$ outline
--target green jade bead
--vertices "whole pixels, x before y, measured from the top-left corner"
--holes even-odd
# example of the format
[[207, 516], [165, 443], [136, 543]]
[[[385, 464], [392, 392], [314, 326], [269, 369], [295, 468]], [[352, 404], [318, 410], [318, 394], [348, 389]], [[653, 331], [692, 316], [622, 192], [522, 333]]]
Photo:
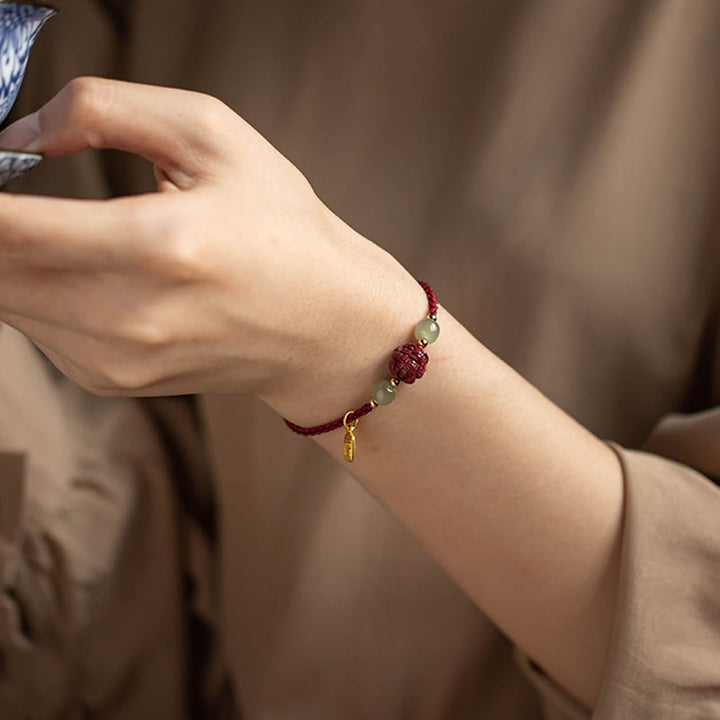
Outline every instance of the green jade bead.
[[425, 339], [429, 345], [432, 343], [438, 338], [440, 330], [438, 323], [430, 318], [426, 318], [418, 323], [415, 329], [415, 336], [418, 341]]
[[395, 398], [396, 394], [395, 389], [389, 380], [380, 380], [373, 386], [371, 396], [374, 401], [379, 405], [389, 405]]

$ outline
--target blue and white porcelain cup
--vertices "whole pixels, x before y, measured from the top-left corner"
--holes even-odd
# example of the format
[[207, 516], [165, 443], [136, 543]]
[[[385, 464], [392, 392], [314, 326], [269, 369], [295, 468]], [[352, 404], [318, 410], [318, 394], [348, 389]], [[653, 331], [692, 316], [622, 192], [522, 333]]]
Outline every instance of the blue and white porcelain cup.
[[[31, 49], [38, 34], [47, 21], [55, 15], [57, 11], [49, 5], [28, 0], [0, 0], [0, 123], [4, 122], [16, 100], [24, 77]], [[11, 151], [0, 150], [0, 187], [19, 177], [39, 163], [43, 159], [40, 155]]]

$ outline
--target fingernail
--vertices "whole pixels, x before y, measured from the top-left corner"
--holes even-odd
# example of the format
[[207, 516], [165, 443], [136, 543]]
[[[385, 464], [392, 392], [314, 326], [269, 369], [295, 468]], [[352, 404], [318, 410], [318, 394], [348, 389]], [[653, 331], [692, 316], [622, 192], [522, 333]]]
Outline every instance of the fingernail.
[[0, 135], [0, 148], [7, 150], [11, 150], [32, 153], [38, 153], [41, 149], [41, 138], [42, 132], [38, 113], [34, 113], [17, 121], [4, 130]]

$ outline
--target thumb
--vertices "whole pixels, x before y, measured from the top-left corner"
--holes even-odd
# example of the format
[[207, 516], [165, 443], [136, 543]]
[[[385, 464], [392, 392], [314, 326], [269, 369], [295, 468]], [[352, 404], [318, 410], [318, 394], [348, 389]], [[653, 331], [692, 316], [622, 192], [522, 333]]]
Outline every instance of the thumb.
[[76, 153], [89, 148], [122, 150], [141, 155], [158, 166], [173, 179], [179, 175], [189, 182], [211, 175], [216, 175], [226, 162], [228, 151], [238, 144], [239, 135], [253, 133], [252, 129], [219, 100], [199, 93], [98, 78], [77, 78], [67, 85], [41, 109], [9, 126], [0, 136], [0, 147], [57, 156]]

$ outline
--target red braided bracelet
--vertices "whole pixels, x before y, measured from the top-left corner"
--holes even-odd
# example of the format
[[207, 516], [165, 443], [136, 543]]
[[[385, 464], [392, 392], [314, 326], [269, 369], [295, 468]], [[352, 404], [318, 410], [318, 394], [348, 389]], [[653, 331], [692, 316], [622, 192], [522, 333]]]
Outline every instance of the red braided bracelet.
[[360, 419], [380, 405], [388, 405], [394, 400], [397, 388], [401, 382], [412, 384], [424, 374], [429, 358], [424, 348], [436, 340], [439, 334], [439, 326], [437, 322], [438, 303], [434, 292], [430, 285], [422, 281], [418, 281], [428, 297], [428, 313], [425, 319], [419, 322], [415, 329], [416, 342], [400, 346], [393, 351], [389, 364], [392, 379], [379, 381], [373, 388], [370, 401], [358, 409], [349, 411], [345, 415], [325, 424], [307, 428], [285, 420], [286, 425], [295, 433], [305, 436], [313, 436], [329, 432], [344, 426], [346, 430], [343, 448], [345, 461], [351, 462], [355, 459], [356, 443], [354, 432]]

